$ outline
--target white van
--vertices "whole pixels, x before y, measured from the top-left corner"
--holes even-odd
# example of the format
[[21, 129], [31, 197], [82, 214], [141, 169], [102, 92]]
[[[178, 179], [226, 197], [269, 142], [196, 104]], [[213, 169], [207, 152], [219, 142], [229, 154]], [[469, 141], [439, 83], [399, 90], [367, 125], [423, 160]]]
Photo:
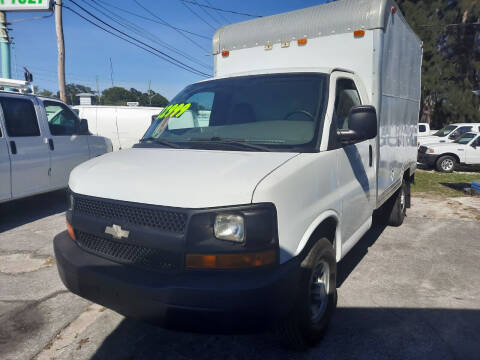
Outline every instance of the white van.
[[71, 173], [67, 231], [55, 236], [54, 245], [60, 277], [70, 291], [121, 313], [172, 328], [216, 332], [259, 329], [275, 325], [288, 343], [299, 349], [319, 341], [336, 306], [337, 264], [371, 227], [373, 210], [379, 210], [379, 218], [394, 226], [402, 224], [409, 203], [410, 187], [416, 168], [416, 136], [420, 99], [421, 43], [405, 21], [395, 2], [387, 0], [345, 0], [219, 28], [213, 39], [214, 78], [188, 86], [175, 97], [148, 130], [142, 142], [131, 149], [110, 154], [80, 165]]
[[111, 139], [114, 151], [130, 148], [140, 140], [152, 121], [152, 116], [158, 116], [164, 108], [160, 107], [121, 106], [97, 105], [78, 105], [73, 108], [78, 111], [79, 117], [88, 120], [90, 130], [93, 134]]
[[59, 100], [28, 95], [11, 92], [0, 92], [0, 202], [3, 202], [67, 187], [68, 179], [72, 169], [83, 162], [113, 150], [109, 139], [89, 134], [87, 121], [79, 119], [73, 111], [65, 104]]

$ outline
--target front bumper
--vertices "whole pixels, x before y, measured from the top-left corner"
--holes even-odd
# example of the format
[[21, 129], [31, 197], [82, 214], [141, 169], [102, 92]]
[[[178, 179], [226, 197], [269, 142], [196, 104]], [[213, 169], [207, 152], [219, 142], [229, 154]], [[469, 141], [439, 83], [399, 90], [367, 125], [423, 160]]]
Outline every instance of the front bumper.
[[75, 294], [114, 310], [126, 316], [154, 323], [166, 328], [181, 330], [217, 333], [248, 332], [267, 328], [282, 320], [293, 307], [297, 294], [300, 275], [300, 259], [297, 257], [284, 264], [270, 268], [246, 270], [184, 271], [177, 274], [165, 274], [128, 265], [123, 265], [90, 253], [80, 248], [64, 231], [54, 238], [54, 247], [58, 270], [61, 278], [66, 287]]
[[417, 157], [417, 161], [420, 163], [425, 164], [429, 166], [434, 166], [438, 158], [438, 155], [423, 153], [418, 153]]

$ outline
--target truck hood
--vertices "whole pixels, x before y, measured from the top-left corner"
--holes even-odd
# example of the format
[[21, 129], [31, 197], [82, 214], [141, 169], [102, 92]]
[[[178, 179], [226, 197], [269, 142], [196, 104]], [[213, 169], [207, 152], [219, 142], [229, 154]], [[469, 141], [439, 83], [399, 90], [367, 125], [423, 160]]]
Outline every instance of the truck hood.
[[188, 208], [203, 208], [251, 203], [252, 195], [255, 188], [262, 179], [278, 167], [297, 155], [296, 153], [274, 152], [240, 152], [184, 149], [144, 148], [136, 148], [110, 153], [83, 163], [74, 169], [70, 175], [69, 186], [73, 192], [96, 197], [158, 205]]
[[433, 149], [437, 152], [443, 152], [451, 150], [461, 149], [468, 145], [451, 142], [447, 143], [435, 143], [424, 145], [429, 148]]
[[429, 135], [430, 136], [426, 136], [418, 137], [418, 142], [422, 145], [434, 144], [441, 143], [448, 143], [452, 141], [453, 140], [448, 139], [448, 136], [444, 137], [441, 137]]

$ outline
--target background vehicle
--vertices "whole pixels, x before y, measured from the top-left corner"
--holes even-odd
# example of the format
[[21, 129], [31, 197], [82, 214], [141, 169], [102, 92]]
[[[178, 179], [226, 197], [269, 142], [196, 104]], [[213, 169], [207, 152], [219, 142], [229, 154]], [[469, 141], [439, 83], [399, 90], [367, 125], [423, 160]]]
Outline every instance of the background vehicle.
[[452, 172], [457, 164], [468, 165], [480, 165], [480, 134], [478, 133], [469, 132], [462, 135], [452, 142], [448, 143], [441, 143], [425, 145], [420, 146], [418, 153], [418, 161], [429, 166], [434, 166], [438, 171], [445, 172]]
[[430, 129], [430, 125], [427, 123], [419, 123], [417, 127], [417, 135], [418, 137], [431, 135], [437, 131], [438, 130], [434, 130]]
[[152, 117], [157, 115], [164, 109], [160, 107], [119, 106], [83, 105], [78, 105], [73, 108], [78, 111], [79, 117], [88, 119], [90, 131], [95, 135], [104, 136], [111, 139], [114, 151], [122, 149], [130, 148], [137, 143], [144, 134], [146, 129], [151, 125]]
[[[80, 163], [92, 158], [113, 150], [111, 143], [107, 138], [90, 135], [87, 121], [79, 119], [66, 104], [58, 100], [10, 92], [0, 92], [0, 202], [6, 201], [66, 187], [71, 170]], [[28, 82], [23, 85], [28, 87]]]
[[461, 135], [467, 132], [476, 132], [480, 131], [480, 123], [454, 123], [446, 126], [432, 135], [419, 137], [417, 140], [417, 146], [438, 143], [445, 143], [452, 142]]
[[379, 219], [394, 226], [402, 225], [409, 202], [409, 187], [416, 169], [416, 137], [420, 100], [421, 43], [392, 1], [346, 0], [222, 27], [213, 37], [214, 78], [185, 87], [151, 125], [141, 143], [130, 149], [114, 153], [78, 166], [70, 176], [71, 206], [67, 213], [68, 231], [58, 235], [54, 241], [57, 264], [62, 281], [73, 292], [124, 314], [168, 327], [217, 332], [276, 326], [287, 342], [299, 350], [320, 340], [336, 305], [336, 265], [371, 227], [374, 209], [379, 211]]

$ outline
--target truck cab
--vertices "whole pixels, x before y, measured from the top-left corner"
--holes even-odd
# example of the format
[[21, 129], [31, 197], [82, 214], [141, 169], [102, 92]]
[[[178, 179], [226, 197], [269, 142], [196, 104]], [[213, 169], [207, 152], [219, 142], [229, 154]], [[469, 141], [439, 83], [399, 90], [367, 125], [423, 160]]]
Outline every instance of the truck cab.
[[112, 146], [109, 139], [90, 135], [87, 122], [78, 118], [76, 114], [64, 103], [56, 99], [45, 98], [31, 95], [4, 91], [0, 93], [0, 202], [7, 201], [67, 187], [68, 179], [72, 169], [83, 162], [111, 151]]
[[471, 165], [476, 166], [480, 165], [480, 134], [477, 132], [467, 132], [452, 142], [448, 143], [439, 143], [420, 146], [418, 153], [418, 161], [429, 166], [434, 167], [441, 172], [452, 172], [457, 165]]

